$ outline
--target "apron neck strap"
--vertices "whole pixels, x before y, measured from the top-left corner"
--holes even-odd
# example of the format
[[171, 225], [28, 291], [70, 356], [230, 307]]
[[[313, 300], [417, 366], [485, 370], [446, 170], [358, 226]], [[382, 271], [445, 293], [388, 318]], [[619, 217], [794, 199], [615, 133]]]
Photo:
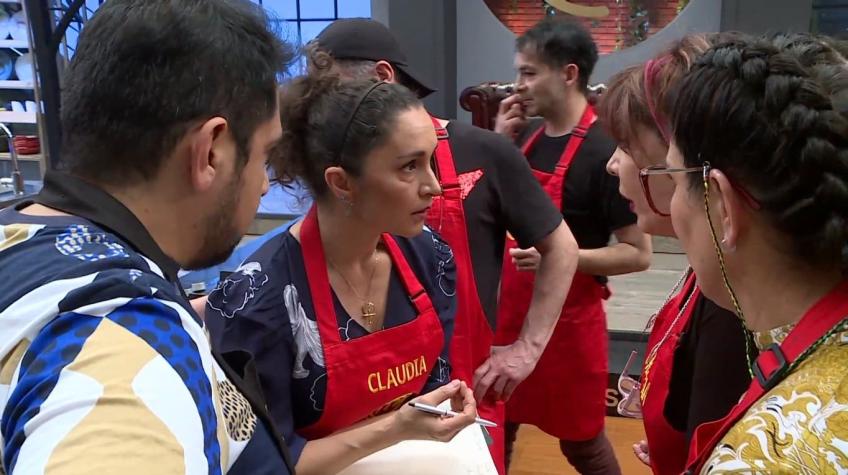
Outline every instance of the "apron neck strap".
[[447, 128], [443, 127], [438, 119], [430, 116], [437, 135], [438, 141], [435, 153], [436, 168], [440, 184], [444, 193], [454, 193], [455, 189], [458, 194], [460, 187], [457, 175], [453, 161], [449, 140], [449, 134]]
[[[321, 336], [327, 344], [333, 344], [341, 342], [332, 294], [317, 216], [317, 205], [313, 205], [307, 214], [301, 227], [301, 244], [312, 303]], [[399, 247], [394, 237], [385, 232], [381, 237], [386, 248], [408, 294], [419, 315], [433, 308], [432, 302]]]
[[[575, 147], [575, 151], [586, 136], [588, 131], [597, 119], [594, 108], [591, 104], [587, 104], [576, 126], [568, 133], [572, 135], [568, 144], [575, 142], [575, 138], [579, 139]], [[544, 124], [536, 130], [521, 147], [522, 152], [526, 157], [543, 133], [545, 128]], [[563, 152], [563, 157], [566, 155]]]

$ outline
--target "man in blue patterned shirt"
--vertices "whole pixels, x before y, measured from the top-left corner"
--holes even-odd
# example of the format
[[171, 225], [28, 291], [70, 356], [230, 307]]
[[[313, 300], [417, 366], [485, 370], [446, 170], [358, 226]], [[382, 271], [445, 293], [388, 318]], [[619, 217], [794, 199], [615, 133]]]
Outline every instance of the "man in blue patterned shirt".
[[277, 434], [266, 412], [248, 355], [238, 352], [223, 355], [212, 352], [204, 326], [183, 295], [176, 277], [179, 268], [201, 268], [225, 259], [246, 230], [268, 184], [265, 166], [268, 153], [281, 135], [276, 96], [278, 75], [292, 58], [290, 51], [269, 30], [263, 13], [246, 0], [109, 0], [83, 29], [74, 59], [65, 74], [62, 103], [63, 159], [67, 172], [47, 174], [43, 192], [34, 200], [0, 212], [0, 471], [11, 475], [54, 473], [153, 474], [290, 473], [292, 469], [284, 439]]

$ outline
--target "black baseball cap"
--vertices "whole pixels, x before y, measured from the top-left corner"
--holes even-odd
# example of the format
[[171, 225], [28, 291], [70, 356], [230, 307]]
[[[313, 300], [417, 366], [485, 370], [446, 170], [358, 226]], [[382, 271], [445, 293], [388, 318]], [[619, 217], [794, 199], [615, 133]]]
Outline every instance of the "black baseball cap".
[[319, 47], [335, 58], [342, 59], [359, 59], [375, 61], [385, 60], [404, 73], [418, 86], [421, 97], [427, 96], [436, 90], [428, 85], [422, 78], [421, 74], [412, 68], [394, 36], [388, 28], [379, 22], [365, 18], [338, 19], [324, 29], [316, 38]]

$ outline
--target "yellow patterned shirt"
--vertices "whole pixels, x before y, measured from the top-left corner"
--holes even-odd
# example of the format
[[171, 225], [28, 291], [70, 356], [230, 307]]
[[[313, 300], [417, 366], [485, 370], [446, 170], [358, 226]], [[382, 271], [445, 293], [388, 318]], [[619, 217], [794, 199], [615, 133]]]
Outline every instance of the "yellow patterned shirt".
[[[709, 458], [702, 472], [710, 474], [739, 473], [785, 474], [837, 474], [848, 473], [848, 330], [832, 336], [785, 379], [753, 405], [746, 414], [724, 437]], [[782, 343], [792, 327], [787, 325], [756, 336], [761, 349], [771, 342]]]

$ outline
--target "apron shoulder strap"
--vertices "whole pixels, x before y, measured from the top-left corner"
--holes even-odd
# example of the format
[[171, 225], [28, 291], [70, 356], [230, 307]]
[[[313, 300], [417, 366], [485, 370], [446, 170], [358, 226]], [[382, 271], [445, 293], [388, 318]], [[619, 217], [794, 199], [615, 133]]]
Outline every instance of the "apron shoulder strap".
[[591, 105], [587, 105], [578, 123], [571, 132], [571, 136], [567, 143], [566, 147], [557, 165], [557, 168], [566, 169], [570, 166], [587, 135], [589, 130], [597, 119], [594, 109]]
[[450, 135], [446, 127], [442, 127], [440, 122], [437, 118], [430, 116], [436, 131], [438, 142], [435, 152], [436, 167], [440, 184], [444, 192], [454, 189], [459, 190], [460, 186], [458, 180], [449, 140]]
[[433, 309], [432, 301], [417, 277], [397, 243], [395, 239], [391, 234], [386, 233], [381, 237], [387, 249], [406, 289], [410, 299], [415, 307], [419, 315]]
[[535, 129], [531, 129], [528, 133], [527, 139], [520, 145], [521, 152], [525, 157], [529, 157], [529, 153], [532, 149], [535, 144], [541, 136], [545, 128], [544, 121], [539, 121], [538, 125]]

